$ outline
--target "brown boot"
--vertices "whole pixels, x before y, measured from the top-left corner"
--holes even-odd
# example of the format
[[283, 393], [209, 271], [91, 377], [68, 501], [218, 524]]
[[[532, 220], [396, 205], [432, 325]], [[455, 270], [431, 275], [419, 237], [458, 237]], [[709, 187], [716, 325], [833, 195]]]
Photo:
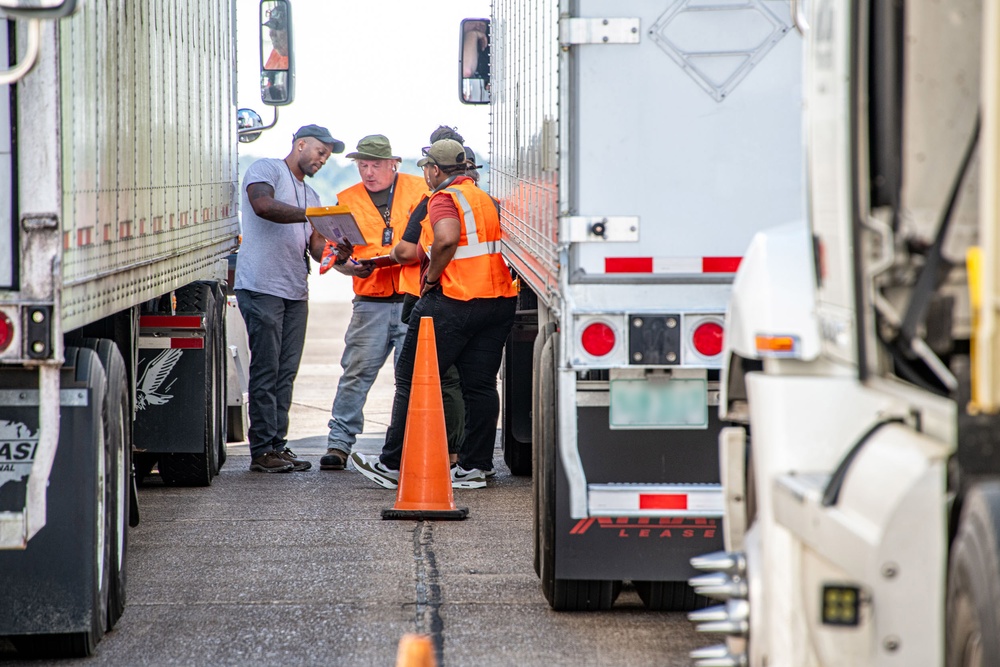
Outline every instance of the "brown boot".
[[251, 460], [250, 470], [256, 472], [276, 473], [277, 472], [291, 472], [293, 469], [293, 465], [282, 457], [273, 452], [268, 452]]
[[290, 449], [286, 448], [275, 453], [278, 457], [289, 463], [293, 466], [292, 471], [305, 471], [310, 469], [312, 464], [308, 461], [297, 457]]
[[347, 462], [347, 454], [340, 450], [335, 448], [328, 448], [326, 454], [320, 458], [320, 470], [344, 470]]

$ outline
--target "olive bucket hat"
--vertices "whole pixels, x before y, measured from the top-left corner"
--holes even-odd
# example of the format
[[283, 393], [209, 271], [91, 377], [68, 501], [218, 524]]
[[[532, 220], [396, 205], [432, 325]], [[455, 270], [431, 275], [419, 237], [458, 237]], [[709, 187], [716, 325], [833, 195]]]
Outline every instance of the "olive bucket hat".
[[373, 160], [388, 160], [401, 161], [400, 157], [392, 155], [392, 150], [388, 138], [383, 135], [370, 135], [361, 139], [357, 145], [357, 150], [345, 156], [350, 159]]

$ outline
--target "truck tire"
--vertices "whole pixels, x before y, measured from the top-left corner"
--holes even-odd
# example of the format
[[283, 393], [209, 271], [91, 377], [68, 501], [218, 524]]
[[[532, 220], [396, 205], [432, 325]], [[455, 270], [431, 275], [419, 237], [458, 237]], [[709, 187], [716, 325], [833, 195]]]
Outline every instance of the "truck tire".
[[[555, 324], [551, 323], [539, 331], [534, 341], [533, 350], [532, 383], [531, 392], [532, 442], [540, 442], [542, 437], [540, 430], [543, 426], [541, 419], [542, 412], [541, 403], [541, 385], [539, 369], [542, 369], [542, 353], [546, 342], [556, 329]], [[533, 510], [534, 568], [537, 576], [541, 577], [539, 534], [540, 536], [539, 511], [539, 499], [540, 495], [538, 485], [541, 474], [540, 467], [541, 456], [535, 456], [531, 461], [533, 484]], [[550, 389], [547, 385], [545, 390], [554, 392], [554, 383]], [[554, 393], [552, 399], [554, 407]], [[555, 382], [553, 377], [550, 382]]]
[[126, 599], [127, 570], [126, 562], [131, 491], [131, 461], [132, 443], [130, 393], [124, 361], [116, 344], [108, 339], [84, 339], [79, 345], [96, 351], [107, 378], [104, 416], [104, 438], [110, 454], [111, 506], [111, 532], [109, 538], [111, 549], [108, 598], [108, 630], [112, 630], [124, 611]]
[[219, 309], [214, 286], [209, 283], [195, 283], [177, 290], [177, 313], [204, 313], [206, 317], [205, 348], [205, 396], [206, 414], [204, 439], [205, 447], [203, 453], [172, 453], [159, 455], [158, 467], [163, 483], [168, 486], [208, 486], [219, 470], [218, 460], [220, 448], [226, 446], [218, 440], [224, 436], [224, 427], [219, 426], [224, 413], [219, 404], [218, 347]]
[[[93, 459], [97, 493], [93, 499], [96, 504], [94, 514], [96, 521], [94, 526], [96, 551], [92, 576], [88, 577], [90, 590], [90, 629], [82, 632], [15, 636], [10, 639], [21, 657], [79, 658], [92, 656], [107, 628], [111, 553], [111, 541], [108, 537], [112, 529], [110, 506], [113, 496], [111, 485], [105, 483], [112, 459], [107, 440], [102, 437], [103, 443], [90, 441], [97, 439], [83, 436], [75, 444], [83, 447], [91, 444], [95, 450]], [[88, 349], [69, 346], [64, 349], [65, 365], [75, 367], [75, 381], [86, 384], [94, 398], [89, 405], [95, 412], [94, 423], [108, 425], [107, 381], [97, 354]], [[67, 518], [49, 516], [47, 523], [56, 527]]]
[[1000, 634], [996, 631], [1000, 626], [1000, 482], [993, 481], [976, 485], [966, 495], [956, 536], [951, 549], [946, 606], [946, 667], [985, 667], [1000, 664]]
[[685, 581], [634, 581], [635, 588], [645, 607], [652, 611], [689, 611], [709, 606], [711, 601], [707, 598], [696, 594], [694, 590]]
[[538, 367], [538, 399], [533, 427], [533, 441], [538, 445], [533, 483], [535, 494], [536, 558], [543, 593], [551, 608], [557, 611], [593, 611], [610, 609], [621, 590], [621, 581], [599, 580], [577, 580], [556, 578], [555, 571], [556, 458], [557, 454], [555, 351], [559, 335], [552, 333], [544, 343]]

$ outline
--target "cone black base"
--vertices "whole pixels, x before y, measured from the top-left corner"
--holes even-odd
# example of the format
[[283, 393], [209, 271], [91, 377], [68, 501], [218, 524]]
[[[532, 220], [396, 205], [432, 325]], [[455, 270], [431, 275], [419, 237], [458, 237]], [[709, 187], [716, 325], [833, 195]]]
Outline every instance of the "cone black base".
[[402, 510], [390, 508], [381, 510], [381, 518], [384, 520], [464, 520], [468, 515], [469, 511], [467, 507], [459, 507], [453, 510]]

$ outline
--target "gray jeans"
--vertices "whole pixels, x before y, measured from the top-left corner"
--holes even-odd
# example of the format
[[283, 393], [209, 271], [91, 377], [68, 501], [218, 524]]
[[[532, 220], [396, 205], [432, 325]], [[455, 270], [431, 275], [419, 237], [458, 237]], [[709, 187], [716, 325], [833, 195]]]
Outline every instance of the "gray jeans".
[[349, 454], [356, 442], [356, 435], [363, 432], [364, 424], [363, 410], [370, 390], [379, 372], [391, 352], [396, 363], [408, 328], [401, 322], [402, 302], [388, 302], [354, 301], [351, 321], [345, 335], [345, 347], [341, 360], [343, 371], [332, 407], [327, 446]]
[[248, 411], [250, 423], [248, 436], [251, 456], [255, 458], [265, 453], [285, 448], [289, 422], [288, 414], [291, 404], [293, 383], [298, 370], [304, 344], [309, 302], [292, 300], [247, 290], [236, 290], [237, 301], [248, 332], [250, 354]]

